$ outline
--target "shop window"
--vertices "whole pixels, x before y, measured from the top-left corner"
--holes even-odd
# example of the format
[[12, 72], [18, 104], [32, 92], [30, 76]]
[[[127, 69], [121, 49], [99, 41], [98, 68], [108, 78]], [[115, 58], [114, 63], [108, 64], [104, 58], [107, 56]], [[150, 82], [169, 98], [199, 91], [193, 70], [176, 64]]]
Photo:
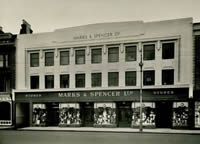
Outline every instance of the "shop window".
[[168, 42], [166, 43], [162, 43], [162, 59], [173, 59], [174, 57], [175, 43], [173, 42]]
[[30, 66], [33, 67], [39, 67], [39, 53], [31, 53], [30, 56]]
[[85, 74], [76, 74], [76, 88], [86, 87], [85, 86]]
[[117, 72], [108, 72], [108, 86], [118, 86], [119, 84], [119, 73]]
[[54, 88], [54, 76], [52, 75], [46, 75], [45, 78], [45, 88]]
[[47, 114], [46, 105], [44, 104], [33, 104], [33, 126], [46, 126], [47, 124]]
[[144, 45], [143, 46], [143, 60], [155, 60], [155, 44], [146, 44]]
[[137, 48], [134, 44], [133, 46], [126, 46], [125, 48], [126, 54], [125, 58], [126, 56], [126, 61], [136, 61], [137, 60], [136, 56], [137, 58]]
[[77, 65], [78, 64], [85, 64], [85, 50], [77, 50], [75, 51], [76, 55], [75, 53], [75, 57], [76, 61], [75, 59]]
[[154, 85], [155, 83], [155, 71], [154, 70], [150, 70], [148, 71], [143, 71], [143, 85]]
[[195, 104], [195, 128], [200, 128], [200, 102], [198, 101], [196, 101]]
[[91, 53], [92, 55], [91, 56], [93, 57], [91, 57], [93, 65], [94, 64], [103, 62], [102, 61], [102, 49], [100, 48], [96, 49], [91, 49]]
[[54, 66], [54, 52], [45, 52], [45, 66]]
[[60, 65], [69, 65], [70, 62], [69, 51], [60, 51]]
[[174, 70], [162, 70], [162, 85], [173, 85], [174, 83]]
[[39, 76], [31, 76], [30, 79], [30, 83], [31, 89], [39, 89]]
[[92, 82], [92, 87], [101, 87], [102, 78], [101, 73], [93, 73], [91, 74]]
[[112, 63], [113, 62], [118, 62], [119, 60], [119, 47], [110, 47], [112, 48], [108, 48], [108, 62]]
[[125, 76], [126, 86], [136, 86], [136, 71], [127, 71], [129, 72], [125, 72]]
[[63, 74], [65, 75], [60, 75], [60, 88], [69, 88], [69, 74]]

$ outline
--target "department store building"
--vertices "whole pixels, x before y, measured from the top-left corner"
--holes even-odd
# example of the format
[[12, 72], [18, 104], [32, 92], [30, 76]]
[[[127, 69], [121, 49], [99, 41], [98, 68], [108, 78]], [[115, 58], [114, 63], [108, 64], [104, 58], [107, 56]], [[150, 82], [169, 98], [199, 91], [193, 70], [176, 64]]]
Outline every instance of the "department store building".
[[[184, 18], [180, 19], [151, 22], [134, 21], [92, 24], [61, 29], [51, 32], [22, 35], [18, 35], [17, 40], [16, 63], [16, 90], [14, 91], [15, 111], [15, 121], [16, 125], [27, 126], [56, 126], [65, 127], [70, 126], [75, 127], [79, 126], [84, 127], [130, 127], [137, 128], [139, 125], [140, 117], [139, 113], [140, 105], [140, 90], [142, 82], [142, 112], [143, 126], [146, 128], [189, 128], [194, 125], [194, 119], [193, 84], [194, 80], [193, 73], [194, 66], [193, 61], [193, 23], [192, 18]], [[139, 62], [143, 64], [141, 74], [141, 68]]]

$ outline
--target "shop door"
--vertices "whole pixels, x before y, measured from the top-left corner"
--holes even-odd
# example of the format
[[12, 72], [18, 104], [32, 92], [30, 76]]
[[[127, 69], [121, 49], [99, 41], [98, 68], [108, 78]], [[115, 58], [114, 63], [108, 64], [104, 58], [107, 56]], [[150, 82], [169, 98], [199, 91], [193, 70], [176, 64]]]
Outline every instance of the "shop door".
[[88, 127], [93, 127], [94, 121], [94, 103], [81, 103], [81, 117], [83, 126]]
[[172, 126], [172, 102], [157, 102], [156, 105], [156, 127], [159, 128], [171, 128]]
[[48, 103], [50, 104], [46, 104], [47, 108], [47, 120], [48, 126], [58, 126], [59, 122], [59, 104], [57, 103]]
[[122, 102], [124, 103], [119, 103], [117, 104], [118, 118], [118, 126], [121, 127], [131, 127], [131, 120], [132, 116], [131, 103], [129, 102]]

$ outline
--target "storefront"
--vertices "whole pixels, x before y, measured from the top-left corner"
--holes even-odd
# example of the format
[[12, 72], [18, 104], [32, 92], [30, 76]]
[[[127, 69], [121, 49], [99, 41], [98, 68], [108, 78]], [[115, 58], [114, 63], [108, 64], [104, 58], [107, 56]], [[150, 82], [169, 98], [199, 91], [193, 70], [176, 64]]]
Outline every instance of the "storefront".
[[[25, 119], [29, 121], [29, 126], [49, 126], [72, 127], [78, 127], [82, 126], [89, 127], [132, 127], [134, 128], [139, 127], [140, 115], [139, 90], [102, 90], [96, 91], [72, 91], [56, 92], [58, 91], [50, 92], [15, 92], [16, 110], [16, 122], [19, 122], [19, 113], [25, 117]], [[186, 127], [188, 123], [188, 88], [175, 88], [171, 89], [147, 89], [143, 90], [142, 116], [143, 124], [144, 128], [177, 128]], [[28, 114], [26, 113], [23, 114], [24, 105], [28, 110]]]

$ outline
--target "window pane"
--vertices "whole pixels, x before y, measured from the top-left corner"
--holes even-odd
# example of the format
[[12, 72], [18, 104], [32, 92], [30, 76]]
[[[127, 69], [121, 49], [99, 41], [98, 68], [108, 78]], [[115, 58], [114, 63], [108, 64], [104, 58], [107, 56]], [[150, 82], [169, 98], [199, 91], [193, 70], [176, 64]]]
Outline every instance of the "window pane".
[[85, 50], [76, 50], [76, 64], [85, 64]]
[[155, 44], [150, 44], [148, 45], [144, 45], [143, 48], [144, 53], [143, 54], [143, 59], [146, 60], [154, 60], [155, 58]]
[[101, 48], [99, 49], [92, 49], [92, 63], [101, 63], [102, 59], [102, 49]]
[[153, 70], [149, 71], [144, 71], [143, 74], [143, 84], [146, 85], [154, 85], [155, 81], [155, 71]]
[[60, 88], [69, 88], [69, 75], [67, 74], [65, 75], [60, 75]]
[[92, 87], [101, 87], [101, 81], [102, 81], [101, 77], [101, 73], [92, 73]]
[[54, 52], [46, 52], [45, 55], [45, 66], [53, 66], [54, 64]]
[[174, 70], [162, 70], [162, 85], [167, 85], [174, 84]]
[[31, 67], [38, 67], [39, 65], [39, 53], [31, 53], [30, 56], [30, 61], [31, 65], [30, 63]]
[[39, 89], [39, 76], [31, 76], [31, 80], [30, 78], [31, 84], [31, 89]]
[[125, 73], [126, 81], [126, 86], [135, 86], [136, 84], [136, 71], [130, 71]]
[[54, 88], [54, 76], [52, 75], [46, 75], [45, 78], [45, 88]]
[[85, 87], [85, 74], [76, 74], [76, 86], [77, 88], [84, 87]]
[[3, 55], [0, 55], [0, 67], [3, 67]]
[[137, 54], [136, 49], [138, 47], [134, 46], [126, 46], [126, 61], [136, 61], [137, 57], [136, 59]]
[[108, 62], [118, 62], [119, 60], [119, 47], [115, 47], [111, 48], [108, 48]]
[[61, 51], [60, 54], [60, 65], [68, 65], [69, 63], [69, 51]]
[[119, 82], [119, 76], [118, 72], [109, 72], [108, 75], [108, 86], [118, 86]]
[[173, 42], [169, 42], [171, 43], [163, 43], [162, 46], [162, 58], [165, 59], [173, 59], [174, 57], [174, 51], [175, 43]]

